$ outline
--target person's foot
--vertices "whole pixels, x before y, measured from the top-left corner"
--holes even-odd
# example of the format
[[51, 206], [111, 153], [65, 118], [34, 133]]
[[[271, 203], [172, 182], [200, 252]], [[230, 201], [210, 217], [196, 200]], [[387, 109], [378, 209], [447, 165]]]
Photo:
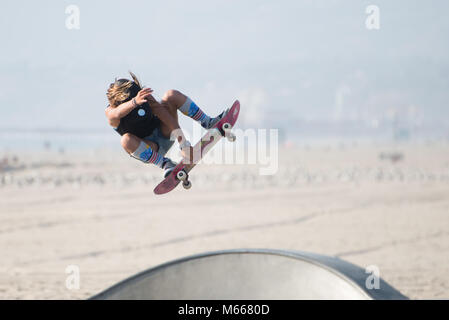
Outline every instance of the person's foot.
[[209, 122], [202, 125], [206, 129], [211, 129], [216, 124], [228, 113], [229, 109], [227, 109], [221, 113], [217, 116], [213, 118], [210, 118]]
[[164, 162], [162, 166], [162, 168], [164, 171], [164, 178], [166, 178], [174, 169], [177, 165], [178, 164], [169, 159], [166, 159], [168, 160]]

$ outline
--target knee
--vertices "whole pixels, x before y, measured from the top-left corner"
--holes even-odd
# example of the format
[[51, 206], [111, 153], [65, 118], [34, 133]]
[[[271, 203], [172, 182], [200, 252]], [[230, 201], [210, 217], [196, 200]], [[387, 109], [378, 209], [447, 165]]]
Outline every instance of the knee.
[[121, 144], [124, 149], [129, 153], [132, 153], [138, 146], [138, 139], [134, 135], [127, 133], [125, 133], [121, 138]]
[[167, 101], [170, 103], [175, 103], [183, 97], [183, 94], [177, 90], [171, 89], [167, 91], [166, 91], [163, 97], [163, 100]]

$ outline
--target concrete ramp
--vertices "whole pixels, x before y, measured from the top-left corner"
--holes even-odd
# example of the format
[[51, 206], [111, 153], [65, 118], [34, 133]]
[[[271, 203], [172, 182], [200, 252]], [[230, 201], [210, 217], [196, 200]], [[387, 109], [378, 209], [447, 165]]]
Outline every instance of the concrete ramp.
[[123, 281], [95, 296], [91, 299], [214, 299], [367, 299], [406, 299], [406, 297], [382, 280], [380, 282], [380, 288], [368, 290], [365, 286], [365, 281], [369, 275], [361, 268], [337, 258], [303, 252], [291, 251], [251, 249], [241, 249], [206, 253], [173, 261], [147, 270]]

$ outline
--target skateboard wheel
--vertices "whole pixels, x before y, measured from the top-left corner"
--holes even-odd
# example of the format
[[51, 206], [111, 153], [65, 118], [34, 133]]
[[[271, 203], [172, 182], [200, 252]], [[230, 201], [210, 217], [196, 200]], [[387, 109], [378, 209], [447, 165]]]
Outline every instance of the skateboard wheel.
[[182, 170], [180, 171], [176, 174], [177, 179], [181, 181], [186, 181], [187, 179], [187, 175], [185, 171]]
[[187, 181], [184, 181], [182, 185], [183, 185], [184, 189], [185, 189], [187, 190], [191, 188], [192, 184], [189, 180], [185, 180]]
[[224, 123], [222, 126], [223, 131], [227, 132], [231, 130], [232, 129], [232, 125], [229, 123]]
[[228, 141], [233, 142], [237, 141], [236, 140], [236, 136], [233, 134], [231, 134], [227, 136]]

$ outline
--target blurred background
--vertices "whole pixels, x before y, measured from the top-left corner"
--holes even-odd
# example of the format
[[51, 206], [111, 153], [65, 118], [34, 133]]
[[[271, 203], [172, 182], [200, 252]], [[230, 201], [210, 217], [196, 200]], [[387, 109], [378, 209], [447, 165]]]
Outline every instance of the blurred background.
[[[133, 1], [43, 1], [38, 3], [23, 1], [2, 4], [0, 36], [2, 40], [1, 63], [1, 149], [12, 148], [17, 144], [39, 149], [47, 141], [58, 147], [115, 146], [117, 140], [106, 123], [103, 110], [107, 104], [105, 93], [108, 86], [115, 78], [126, 77], [128, 69], [134, 71], [146, 86], [154, 88], [156, 96], [161, 97], [166, 90], [176, 88], [189, 95], [213, 115], [238, 97], [244, 105], [240, 126], [277, 128], [285, 132], [284, 139], [294, 141], [319, 138], [448, 139], [449, 131], [448, 21], [443, 13], [449, 6], [445, 1], [358, 1], [319, 0], [315, 1]], [[67, 30], [65, 8], [73, 4], [80, 9], [80, 29]], [[372, 3], [380, 9], [380, 30], [368, 30], [365, 24], [368, 16], [365, 10]]]
[[[190, 1], [18, 1], [1, 3], [0, 18], [0, 88], [0, 253], [0, 298], [85, 298], [142, 269], [185, 255], [214, 250], [242, 247], [262, 247], [309, 251], [341, 257], [362, 266], [378, 264], [383, 278], [412, 298], [447, 298], [449, 290], [448, 266], [449, 222], [449, 26], [447, 1], [329, 0], [269, 1], [194, 0]], [[194, 186], [189, 192], [179, 189], [163, 197], [153, 196], [152, 189], [161, 179], [160, 170], [131, 160], [120, 147], [118, 135], [110, 128], [104, 115], [107, 87], [115, 78], [128, 77], [128, 69], [137, 74], [143, 84], [154, 89], [158, 99], [169, 89], [178, 89], [189, 96], [210, 115], [216, 115], [238, 98], [243, 108], [237, 125], [241, 129], [277, 129], [279, 134], [279, 169], [274, 176], [260, 176], [257, 165], [198, 166], [192, 178]], [[80, 290], [68, 290], [65, 285], [66, 265], [80, 265], [82, 284]], [[68, 29], [66, 23], [70, 4], [79, 8], [80, 29]], [[366, 23], [370, 4], [379, 7], [379, 29], [368, 29]], [[181, 125], [188, 133], [195, 130], [191, 120], [181, 116]]]

